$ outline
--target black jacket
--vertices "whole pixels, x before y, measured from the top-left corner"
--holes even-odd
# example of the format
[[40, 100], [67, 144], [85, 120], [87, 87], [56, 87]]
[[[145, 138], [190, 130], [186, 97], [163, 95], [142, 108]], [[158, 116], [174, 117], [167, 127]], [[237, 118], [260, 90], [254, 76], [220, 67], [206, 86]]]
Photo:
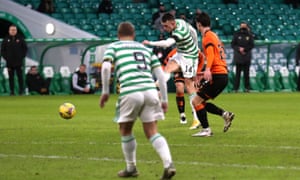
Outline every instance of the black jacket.
[[7, 67], [11, 67], [22, 66], [23, 64], [23, 59], [25, 58], [27, 51], [27, 45], [25, 41], [21, 36], [17, 35], [15, 36], [8, 36], [3, 39], [1, 46], [1, 55], [6, 61], [6, 65]]
[[[233, 47], [234, 53], [234, 60], [233, 58], [234, 64], [250, 64], [251, 62], [251, 50], [253, 49], [254, 45], [254, 38], [252, 33], [246, 30], [238, 30], [234, 35], [231, 44], [232, 49]], [[239, 51], [239, 47], [243, 47], [244, 48], [246, 53], [245, 54], [241, 54]]]
[[47, 84], [45, 80], [43, 78], [39, 73], [37, 74], [32, 74], [28, 73], [27, 75], [26, 73], [26, 84], [29, 90], [29, 92], [36, 91], [36, 92], [40, 92], [42, 88], [47, 88]]
[[[83, 88], [85, 88], [87, 84], [89, 84], [87, 80], [88, 78], [87, 74], [86, 72], [82, 73], [80, 71], [76, 71], [75, 74], [77, 74], [78, 79], [77, 80], [77, 85]], [[72, 88], [74, 89], [73, 86]]]

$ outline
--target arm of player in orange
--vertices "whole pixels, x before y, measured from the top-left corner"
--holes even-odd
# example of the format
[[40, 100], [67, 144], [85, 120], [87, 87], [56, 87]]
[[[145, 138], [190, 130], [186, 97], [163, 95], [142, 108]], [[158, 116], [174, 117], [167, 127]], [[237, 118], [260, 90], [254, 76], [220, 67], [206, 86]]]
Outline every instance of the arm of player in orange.
[[205, 55], [200, 51], [202, 50], [199, 50], [198, 55], [198, 64], [197, 71], [197, 75], [203, 73], [202, 71], [203, 71], [205, 60]]
[[212, 80], [212, 77], [210, 69], [211, 69], [213, 62], [213, 61], [215, 57], [214, 51], [214, 47], [211, 45], [209, 45], [206, 49], [206, 58], [207, 62], [206, 67], [204, 73], [204, 79], [209, 81]]

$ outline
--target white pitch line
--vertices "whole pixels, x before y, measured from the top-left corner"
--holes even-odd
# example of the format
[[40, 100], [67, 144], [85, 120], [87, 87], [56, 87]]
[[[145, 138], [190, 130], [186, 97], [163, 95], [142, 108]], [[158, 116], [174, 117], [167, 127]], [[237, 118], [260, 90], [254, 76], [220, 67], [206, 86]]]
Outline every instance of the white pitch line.
[[[215, 146], [228, 147], [232, 147], [237, 148], [235, 147], [244, 148], [251, 148], [270, 149], [276, 149], [295, 150], [300, 150], [300, 147], [296, 146], [270, 146], [252, 145], [248, 145], [230, 144], [222, 144], [218, 145], [214, 144], [209, 144], [205, 143], [207, 144], [169, 144], [170, 146], [195, 147], [204, 147]], [[30, 144], [37, 145], [42, 145], [61, 144], [66, 144], [64, 145], [73, 144], [80, 144], [95, 145], [99, 144], [104, 145], [120, 145], [120, 143], [108, 143], [90, 142], [84, 142], [82, 143], [74, 141], [62, 141], [44, 142], [40, 142], [32, 141], [34, 142], [30, 142]], [[22, 144], [26, 144], [26, 142], [0, 142], [0, 144], [6, 144], [4, 145], [11, 144], [17, 144], [15, 145]], [[139, 143], [140, 146], [147, 146], [151, 144], [145, 144]]]
[[[202, 166], [219, 167], [223, 167], [244, 168], [258, 169], [279, 170], [289, 170], [300, 171], [300, 167], [296, 166], [265, 166], [246, 164], [234, 164], [220, 163], [220, 164], [204, 162], [192, 161], [175, 161], [174, 163], [176, 164]], [[34, 155], [14, 154], [1, 154], [0, 152], [0, 158], [14, 158], [31, 159], [29, 158], [38, 159], [56, 159], [75, 160], [79, 160], [98, 161], [119, 162], [124, 162], [124, 160], [122, 159], [116, 159], [105, 157], [101, 158], [97, 157], [88, 157], [84, 158], [71, 156], [67, 156], [49, 155]], [[139, 163], [153, 164], [157, 163], [157, 161], [138, 160]]]

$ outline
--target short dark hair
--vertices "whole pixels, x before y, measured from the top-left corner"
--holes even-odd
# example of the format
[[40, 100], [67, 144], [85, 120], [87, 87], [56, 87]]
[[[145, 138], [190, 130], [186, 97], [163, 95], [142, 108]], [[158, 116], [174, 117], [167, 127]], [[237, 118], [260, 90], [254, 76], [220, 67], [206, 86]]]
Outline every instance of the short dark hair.
[[32, 65], [30, 68], [31, 71], [33, 69], [36, 68], [38, 67], [36, 65]]
[[118, 27], [118, 35], [123, 36], [133, 36], [135, 33], [135, 28], [133, 24], [129, 22], [121, 22]]
[[202, 26], [206, 27], [210, 27], [211, 24], [209, 15], [207, 13], [203, 12], [202, 12], [196, 15], [196, 22], [200, 23]]
[[171, 13], [165, 13], [162, 17], [161, 21], [164, 23], [171, 20], [171, 21], [176, 19], [175, 18]]

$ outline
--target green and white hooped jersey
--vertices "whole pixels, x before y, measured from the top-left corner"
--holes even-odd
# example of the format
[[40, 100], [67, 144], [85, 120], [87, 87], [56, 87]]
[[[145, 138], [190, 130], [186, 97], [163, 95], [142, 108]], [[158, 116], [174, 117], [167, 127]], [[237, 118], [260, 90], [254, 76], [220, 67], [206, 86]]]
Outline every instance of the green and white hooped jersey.
[[120, 87], [120, 96], [130, 93], [141, 91], [145, 91], [151, 89], [156, 89], [156, 87], [153, 79], [152, 70], [154, 68], [161, 65], [157, 57], [151, 50], [140, 43], [135, 41], [118, 41], [109, 45], [105, 51], [103, 59], [107, 59], [111, 60], [112, 64], [114, 64], [114, 68], [115, 78], [119, 79]]
[[176, 24], [176, 28], [172, 31], [171, 36], [175, 38], [176, 41], [177, 51], [183, 55], [183, 56], [191, 58], [198, 58], [198, 46], [197, 33], [192, 33], [189, 26], [192, 26], [186, 22], [185, 21], [180, 19], [177, 19], [175, 20]]

